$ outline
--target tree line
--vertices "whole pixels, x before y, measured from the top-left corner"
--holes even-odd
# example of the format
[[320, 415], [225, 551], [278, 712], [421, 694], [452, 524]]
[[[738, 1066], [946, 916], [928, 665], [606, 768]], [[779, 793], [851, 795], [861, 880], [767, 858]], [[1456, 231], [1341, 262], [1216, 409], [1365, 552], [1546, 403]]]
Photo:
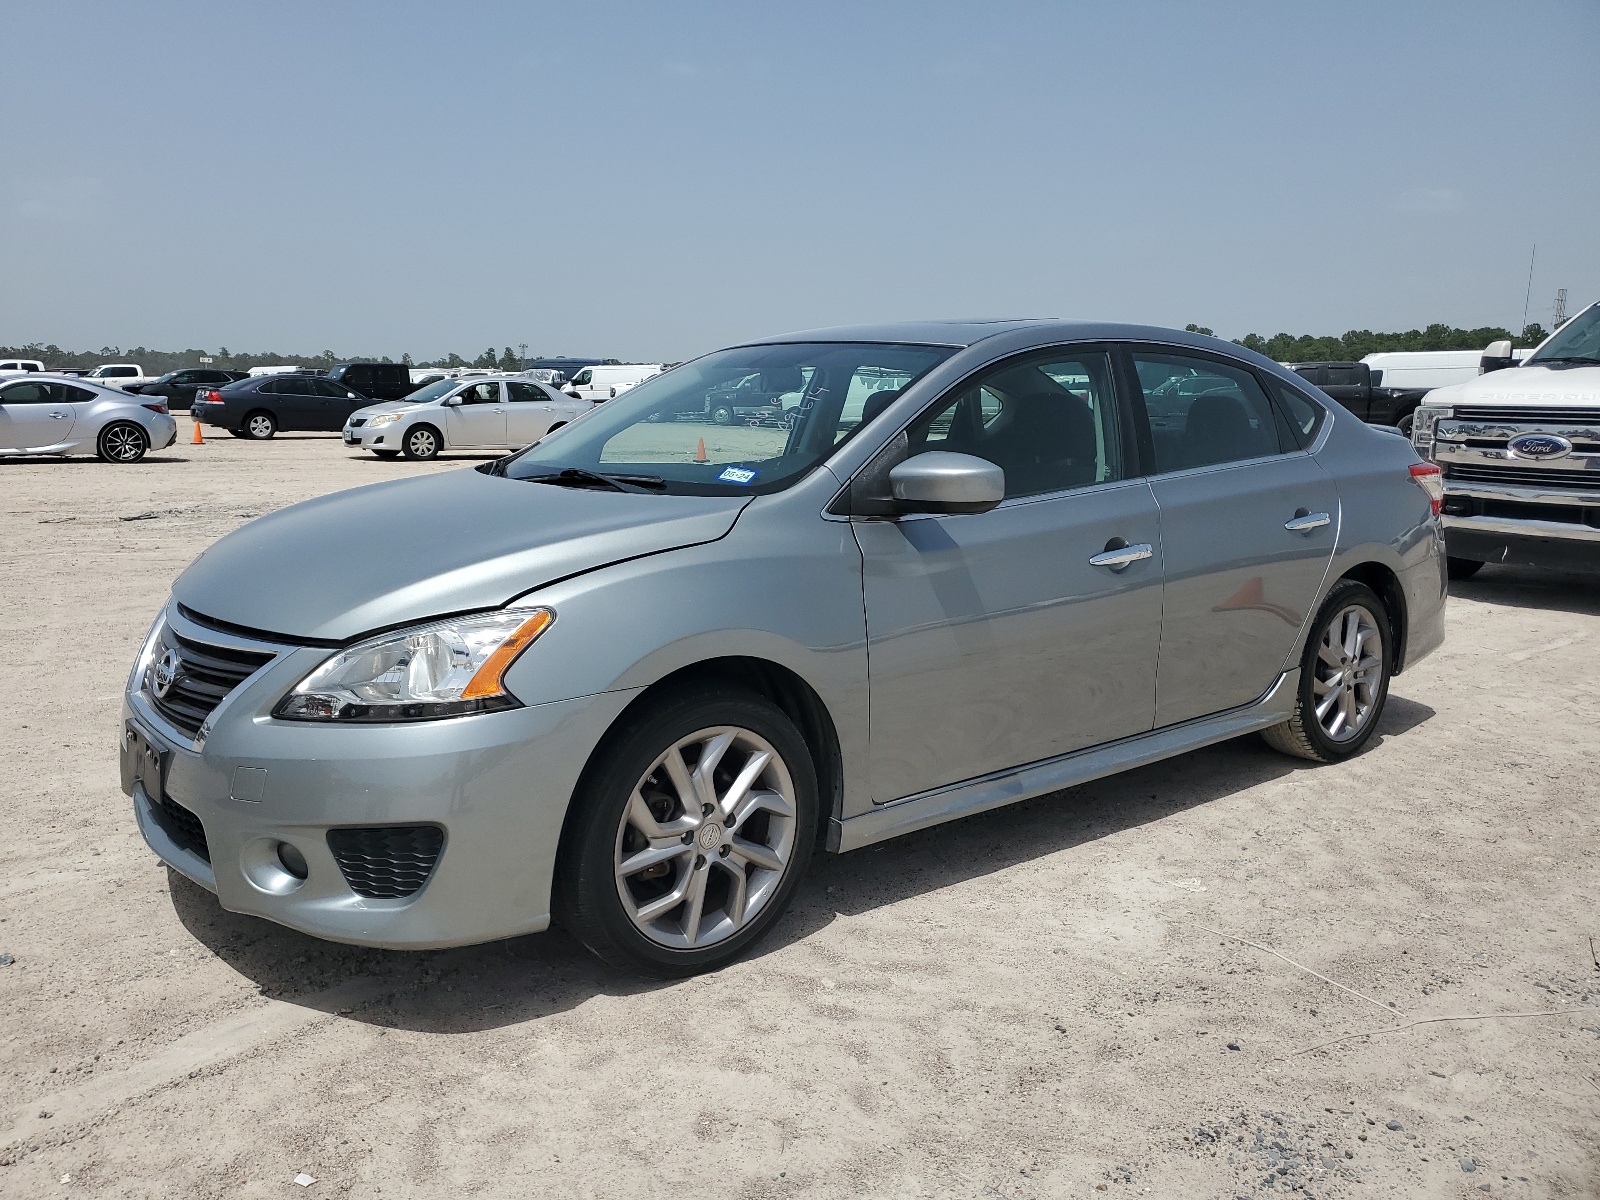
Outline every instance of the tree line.
[[282, 354], [275, 352], [234, 352], [223, 346], [215, 350], [192, 349], [167, 351], [138, 346], [130, 348], [104, 346], [97, 351], [67, 351], [53, 344], [30, 343], [22, 346], [0, 346], [0, 357], [41, 360], [47, 368], [86, 368], [109, 362], [123, 361], [139, 363], [150, 376], [205, 365], [225, 370], [243, 371], [255, 366], [291, 365], [324, 370], [340, 362], [358, 361], [399, 362], [409, 367], [454, 369], [472, 367], [514, 372], [524, 370], [524, 360], [508, 346], [498, 353], [492, 346], [471, 360], [453, 352], [432, 361], [415, 361], [408, 352], [397, 360], [387, 356], [339, 356], [329, 349], [315, 355]]
[[[1457, 328], [1438, 323], [1402, 332], [1376, 332], [1369, 330], [1351, 330], [1340, 336], [1295, 335], [1281, 332], [1268, 337], [1251, 332], [1233, 342], [1280, 362], [1358, 361], [1369, 354], [1396, 351], [1482, 350], [1492, 341], [1510, 340], [1519, 346], [1534, 346], [1545, 339], [1547, 332], [1536, 323], [1525, 326], [1520, 337], [1501, 327]], [[1191, 323], [1186, 331], [1210, 335], [1213, 330]]]

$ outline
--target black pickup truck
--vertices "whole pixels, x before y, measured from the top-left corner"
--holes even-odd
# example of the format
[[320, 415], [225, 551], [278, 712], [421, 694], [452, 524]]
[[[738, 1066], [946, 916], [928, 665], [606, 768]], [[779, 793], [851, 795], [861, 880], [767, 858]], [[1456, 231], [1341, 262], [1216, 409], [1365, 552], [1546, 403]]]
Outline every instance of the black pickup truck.
[[1368, 423], [1396, 427], [1404, 434], [1410, 436], [1414, 411], [1431, 388], [1386, 388], [1381, 386], [1382, 370], [1374, 371], [1367, 364], [1359, 362], [1286, 363], [1290, 369], [1337, 401], [1354, 415]]

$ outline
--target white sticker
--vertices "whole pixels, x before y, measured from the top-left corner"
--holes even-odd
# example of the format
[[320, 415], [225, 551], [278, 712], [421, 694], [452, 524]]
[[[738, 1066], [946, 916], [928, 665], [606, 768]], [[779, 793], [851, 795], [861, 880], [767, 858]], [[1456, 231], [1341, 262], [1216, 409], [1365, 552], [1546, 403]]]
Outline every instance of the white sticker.
[[730, 466], [723, 471], [718, 477], [719, 481], [738, 484], [748, 484], [757, 476], [757, 471], [738, 467]]

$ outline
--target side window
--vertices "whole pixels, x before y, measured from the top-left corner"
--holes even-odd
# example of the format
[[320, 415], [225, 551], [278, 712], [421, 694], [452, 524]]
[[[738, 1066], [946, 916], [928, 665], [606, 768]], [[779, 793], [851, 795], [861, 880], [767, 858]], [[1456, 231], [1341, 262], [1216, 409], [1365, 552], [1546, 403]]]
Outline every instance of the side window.
[[1005, 473], [1007, 498], [1036, 495], [1083, 487], [1124, 477], [1109, 359], [1101, 352], [1074, 354], [1058, 351], [1004, 363], [983, 373], [944, 398], [910, 428], [911, 453], [939, 450], [971, 454], [999, 465]]
[[592, 371], [588, 369], [584, 369], [571, 379], [572, 384], [580, 386], [588, 386], [592, 378]]
[[295, 395], [318, 395], [320, 380], [314, 377], [305, 376], [292, 376], [285, 380], [284, 392]]
[[1327, 385], [1332, 386], [1348, 387], [1360, 385], [1362, 381], [1360, 368], [1355, 366], [1331, 366], [1327, 369]]
[[1314, 439], [1325, 414], [1321, 407], [1295, 389], [1281, 382], [1273, 381], [1273, 387], [1292, 436], [1299, 448], [1306, 448]]
[[46, 403], [53, 399], [48, 393], [48, 385], [39, 383], [22, 383], [0, 390], [0, 404], [11, 405]]
[[550, 398], [534, 384], [513, 381], [506, 384], [508, 399], [512, 402], [545, 402]]
[[473, 404], [496, 403], [500, 402], [500, 387], [497, 381], [473, 384], [462, 393], [462, 400], [464, 404]]
[[1213, 360], [1190, 356], [1146, 353], [1135, 349], [1133, 359], [1142, 390], [1156, 457], [1155, 470], [1161, 473], [1258, 458], [1282, 452], [1275, 417], [1266, 395], [1249, 371]]
[[96, 401], [98, 397], [85, 389], [62, 383], [36, 385], [49, 389], [50, 398], [56, 402], [71, 404], [92, 403]]
[[1293, 368], [1294, 372], [1309, 383], [1315, 386], [1319, 384], [1319, 375], [1322, 369], [1320, 366], [1303, 366]]

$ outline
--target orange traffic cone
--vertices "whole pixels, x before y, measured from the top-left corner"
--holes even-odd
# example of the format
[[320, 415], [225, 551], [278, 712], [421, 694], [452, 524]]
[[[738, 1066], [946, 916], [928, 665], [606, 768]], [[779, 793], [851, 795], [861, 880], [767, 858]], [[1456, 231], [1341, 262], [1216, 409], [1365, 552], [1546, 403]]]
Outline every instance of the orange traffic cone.
[[204, 441], [201, 430], [200, 422], [197, 419], [194, 423], [193, 433], [191, 441], [192, 445], [203, 445]]
[[696, 458], [693, 460], [698, 463], [705, 463], [709, 462], [705, 446], [703, 437], [699, 437], [698, 441]]

